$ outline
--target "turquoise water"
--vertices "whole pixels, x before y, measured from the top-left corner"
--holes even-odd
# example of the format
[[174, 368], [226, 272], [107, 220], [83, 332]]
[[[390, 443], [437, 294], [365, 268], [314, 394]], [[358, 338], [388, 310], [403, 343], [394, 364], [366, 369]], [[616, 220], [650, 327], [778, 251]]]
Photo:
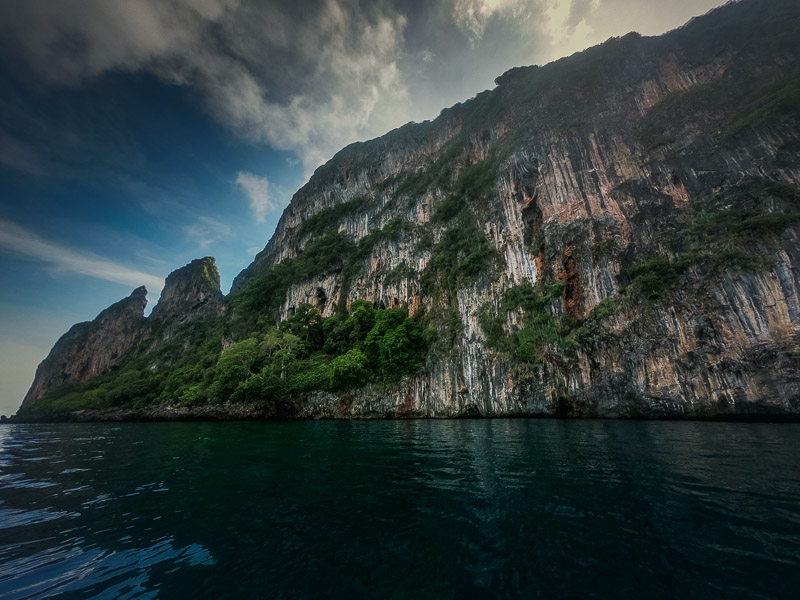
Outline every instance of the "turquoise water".
[[0, 598], [557, 598], [796, 598], [800, 589], [800, 426], [767, 424], [493, 420], [463, 421], [17, 425], [0, 427]]

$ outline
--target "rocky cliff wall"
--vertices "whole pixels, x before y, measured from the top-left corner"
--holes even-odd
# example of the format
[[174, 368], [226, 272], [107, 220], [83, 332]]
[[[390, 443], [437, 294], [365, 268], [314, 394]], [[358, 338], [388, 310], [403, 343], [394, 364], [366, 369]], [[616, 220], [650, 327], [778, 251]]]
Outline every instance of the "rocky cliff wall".
[[[644, 38], [633, 34], [547, 66], [516, 69], [498, 79], [499, 87], [447, 112], [433, 123], [406, 126], [379, 140], [349, 147], [318, 171], [287, 208], [271, 242], [235, 283], [245, 287], [248, 277], [297, 254], [313, 239], [302, 224], [332, 207], [364, 197], [357, 210], [338, 217], [337, 230], [359, 241], [399, 218], [407, 227], [402, 237], [377, 243], [348, 280], [333, 271], [290, 286], [280, 310], [284, 319], [301, 302], [312, 302], [327, 316], [340, 304], [366, 298], [379, 306], [408, 305], [410, 312], [457, 310], [460, 330], [433, 350], [424, 371], [387, 391], [383, 386], [340, 395], [318, 393], [310, 398], [304, 413], [310, 416], [357, 416], [371, 414], [442, 416], [470, 413], [629, 417], [800, 412], [797, 221], [793, 215], [759, 238], [689, 240], [706, 211], [725, 211], [747, 220], [751, 203], [772, 185], [800, 186], [800, 132], [795, 112], [776, 118], [752, 118], [753, 106], [735, 98], [759, 93], [763, 81], [792, 81], [797, 45], [760, 42], [758, 34], [780, 40], [798, 21], [798, 10], [785, 3], [770, 5], [773, 14], [761, 13], [746, 45], [740, 37], [743, 21], [765, 7], [746, 2], [727, 6], [661, 39]], [[525, 282], [535, 286], [547, 281], [564, 281], [562, 296], [546, 309], [578, 333], [583, 322], [602, 330], [567, 350], [557, 343], [545, 344], [537, 361], [520, 361], [513, 351], [489, 347], [480, 315], [498, 312], [506, 291]], [[497, 255], [480, 275], [449, 289], [424, 290], [425, 271], [452, 223], [436, 218], [436, 211], [453, 200], [460, 171], [495, 160], [489, 193], [477, 200], [464, 193], [458, 200]], [[657, 300], [633, 296], [642, 292], [627, 270], [654, 257], [682, 265], [678, 283]], [[772, 196], [757, 210], [763, 219], [794, 212], [797, 207]], [[502, 315], [505, 335], [520, 331], [526, 317], [519, 311]], [[599, 325], [591, 318], [599, 304], [616, 300], [616, 310]], [[734, 249], [758, 259], [748, 265], [735, 258], [721, 265], [717, 259]], [[444, 155], [451, 173], [439, 180]]]
[[149, 317], [144, 316], [147, 291], [143, 286], [134, 290], [130, 296], [114, 304], [99, 314], [93, 321], [77, 324], [59, 339], [45, 360], [38, 366], [34, 381], [23, 402], [23, 407], [30, 407], [48, 391], [62, 384], [84, 382], [118, 367], [136, 355], [147, 355], [175, 342], [174, 338], [183, 336], [176, 345], [193, 343], [182, 327], [193, 322], [207, 320], [224, 313], [224, 298], [220, 290], [220, 277], [213, 258], [207, 257], [195, 260], [170, 274], [167, 278], [158, 302]]
[[[231, 296], [223, 301], [211, 259], [195, 261], [170, 278], [136, 352], [156, 375], [174, 364], [177, 356], [205, 343], [201, 368], [163, 376], [190, 381], [181, 402], [191, 402], [214, 375], [211, 354], [271, 321], [288, 319], [302, 303], [312, 304], [327, 318], [360, 299], [382, 307], [402, 307], [438, 334], [422, 369], [394, 384], [374, 384], [344, 393], [315, 392], [281, 400], [263, 398], [265, 415], [317, 417], [440, 417], [464, 415], [532, 415], [641, 418], [800, 415], [800, 253], [800, 74], [797, 70], [800, 6], [788, 0], [746, 0], [731, 3], [659, 39], [631, 34], [545, 66], [513, 69], [497, 79], [498, 87], [443, 112], [434, 122], [409, 124], [378, 139], [348, 146], [325, 165], [293, 197], [268, 245], [235, 280]], [[29, 396], [76, 375], [89, 360], [69, 351], [88, 330], [84, 324], [65, 336], [42, 366]], [[343, 256], [320, 256], [319, 244], [334, 235]], [[217, 323], [222, 342], [206, 341], [203, 327]]]
[[158, 302], [151, 314], [152, 320], [168, 320], [175, 324], [183, 323], [193, 319], [219, 315], [224, 309], [224, 297], [220, 289], [220, 277], [213, 257], [206, 257], [191, 262], [187, 265], [171, 273], [167, 278]]
[[38, 366], [34, 381], [23, 401], [23, 406], [35, 403], [47, 390], [66, 382], [81, 382], [106, 372], [120, 362], [126, 354], [140, 342], [144, 334], [145, 312], [147, 291], [144, 286], [133, 291], [130, 296], [114, 304], [100, 313], [93, 321], [76, 324], [59, 339], [43, 362]]

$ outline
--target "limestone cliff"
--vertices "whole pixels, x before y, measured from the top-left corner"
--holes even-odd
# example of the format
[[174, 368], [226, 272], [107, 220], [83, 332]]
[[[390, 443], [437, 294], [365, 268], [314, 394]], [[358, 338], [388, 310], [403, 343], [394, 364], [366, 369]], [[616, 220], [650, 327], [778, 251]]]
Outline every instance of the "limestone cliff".
[[182, 323], [192, 319], [206, 317], [219, 314], [223, 311], [224, 297], [220, 289], [220, 277], [215, 265], [215, 260], [211, 257], [205, 257], [194, 261], [170, 274], [167, 278], [159, 300], [150, 317], [155, 320], [167, 319], [175, 323]]
[[149, 317], [144, 316], [147, 291], [145, 287], [137, 288], [129, 297], [114, 304], [99, 314], [93, 321], [77, 324], [59, 339], [47, 357], [38, 367], [34, 381], [23, 402], [23, 408], [32, 406], [47, 392], [65, 383], [84, 382], [114, 369], [136, 357], [149, 355], [166, 349], [172, 344], [172, 353], [178, 353], [181, 344], [191, 344], [191, 337], [186, 330], [186, 323], [190, 328], [193, 321], [206, 320], [224, 313], [223, 296], [220, 290], [220, 277], [213, 258], [207, 257], [193, 262], [169, 274], [159, 300]]
[[[347, 277], [334, 269], [290, 285], [280, 312], [284, 318], [301, 302], [312, 302], [330, 315], [339, 304], [365, 298], [383, 306], [403, 305], [432, 314], [450, 310], [458, 315], [458, 331], [433, 350], [425, 371], [387, 392], [382, 386], [342, 394], [312, 394], [302, 411], [308, 416], [508, 414], [645, 417], [800, 412], [800, 259], [797, 224], [800, 177], [797, 62], [800, 7], [795, 3], [750, 0], [725, 6], [659, 39], [631, 34], [546, 66], [514, 69], [497, 79], [497, 88], [444, 112], [432, 123], [408, 125], [380, 139], [348, 147], [318, 171], [294, 197], [268, 246], [238, 278], [234, 289], [246, 287], [249, 278], [303, 252], [325, 229], [363, 240], [399, 218], [407, 227], [402, 235], [376, 243]], [[447, 269], [463, 268], [468, 251], [449, 242], [448, 230], [462, 236], [473, 225], [492, 250], [478, 275], [445, 283]], [[521, 307], [502, 307], [505, 293], [519, 285], [563, 281], [560, 297], [544, 303], [543, 314], [526, 317]], [[532, 360], [502, 341], [526, 333], [525, 321], [537, 347]], [[463, 186], [482, 165], [489, 174], [481, 193]], [[648, 277], [669, 283], [655, 294], [648, 293]], [[536, 329], [554, 323], [559, 330], [536, 338]], [[636, 271], [636, 265], [651, 261], [652, 273]], [[323, 215], [326, 229], [307, 226]], [[460, 213], [469, 223], [465, 230], [454, 217]], [[482, 323], [494, 323], [496, 330], [490, 337]], [[454, 261], [440, 260], [455, 247]]]
[[[177, 356], [205, 344], [199, 363], [164, 372], [159, 399], [191, 405], [216, 375], [209, 355], [265, 326], [293, 315], [302, 304], [312, 304], [325, 317], [342, 313], [354, 300], [368, 300], [378, 307], [404, 307], [427, 327], [439, 331], [422, 368], [396, 382], [379, 381], [343, 390], [293, 393], [287, 401], [264, 395], [264, 414], [309, 417], [528, 415], [623, 417], [693, 417], [800, 414], [800, 73], [797, 69], [800, 4], [787, 0], [746, 0], [726, 5], [658, 39], [630, 34], [545, 66], [513, 69], [496, 79], [497, 87], [446, 111], [432, 122], [407, 125], [376, 140], [350, 145], [317, 171], [288, 205], [270, 242], [235, 280], [231, 295], [223, 301], [203, 273], [203, 261], [191, 263], [191, 276], [168, 285], [151, 319], [162, 324], [138, 354], [149, 373], [176, 364]], [[29, 398], [58, 381], [37, 378]], [[253, 347], [268, 348], [273, 343], [254, 338]]]
[[66, 382], [81, 382], [103, 373], [116, 366], [131, 348], [135, 347], [144, 335], [144, 311], [147, 301], [146, 297], [147, 291], [145, 287], [139, 287], [128, 297], [112, 305], [100, 313], [93, 321], [76, 324], [58, 340], [44, 361], [38, 366], [33, 384], [23, 400], [23, 406], [33, 404], [49, 389]]

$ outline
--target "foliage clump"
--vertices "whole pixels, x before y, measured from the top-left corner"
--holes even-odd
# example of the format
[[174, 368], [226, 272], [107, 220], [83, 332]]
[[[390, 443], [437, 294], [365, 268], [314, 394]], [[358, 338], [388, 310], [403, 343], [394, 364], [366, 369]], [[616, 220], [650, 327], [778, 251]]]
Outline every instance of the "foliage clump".
[[604, 299], [594, 308], [588, 317], [577, 327], [571, 331], [572, 337], [579, 346], [587, 346], [596, 344], [602, 340], [606, 335], [603, 323], [605, 320], [615, 314], [619, 309], [619, 300], [612, 296]]
[[680, 276], [692, 262], [693, 256], [684, 256], [677, 261], [673, 261], [666, 257], [654, 257], [627, 269], [626, 273], [631, 281], [629, 289], [637, 296], [645, 299], [650, 302], [655, 302], [662, 299], [667, 291], [671, 289], [679, 280]]
[[430, 260], [420, 278], [423, 293], [431, 293], [438, 284], [445, 284], [451, 292], [463, 287], [485, 271], [496, 254], [496, 250], [490, 245], [486, 237], [477, 227], [471, 214], [463, 210], [444, 232], [439, 242], [433, 246]]
[[627, 269], [628, 287], [623, 291], [630, 300], [644, 300], [650, 303], [659, 302], [680, 283], [690, 268], [698, 268], [706, 279], [717, 272], [733, 269], [751, 270], [766, 267], [763, 246], [778, 237], [789, 227], [800, 223], [800, 190], [788, 184], [750, 181], [698, 200], [695, 213], [678, 232], [677, 239], [681, 249], [671, 258], [666, 256], [652, 257]]
[[[484, 310], [479, 316], [479, 322], [487, 338], [487, 344], [493, 348], [511, 353], [516, 359], [526, 363], [537, 364], [541, 362], [549, 346], [555, 346], [564, 350], [571, 350], [576, 344], [569, 336], [571, 322], [557, 311], [556, 305], [563, 293], [565, 286], [564, 281], [557, 281], [547, 285], [532, 286], [528, 282], [507, 290], [501, 303], [499, 314], [493, 315]], [[504, 330], [508, 312], [521, 310], [523, 317], [523, 323], [521, 327], [509, 334]]]
[[82, 409], [105, 409], [123, 406], [137, 408], [162, 402], [176, 402], [187, 405], [233, 401], [273, 401], [278, 405], [295, 394], [314, 391], [339, 391], [360, 387], [370, 382], [390, 383], [418, 369], [424, 364], [433, 333], [423, 330], [418, 320], [410, 318], [402, 308], [378, 310], [369, 301], [354, 301], [346, 315], [324, 318], [309, 304], [300, 305], [293, 316], [276, 327], [267, 326], [222, 350], [221, 338], [217, 336], [215, 349], [202, 345], [177, 364], [147, 367], [143, 358], [132, 357], [120, 371], [103, 374], [81, 383], [66, 383], [51, 390], [31, 407], [19, 414], [56, 414]]
[[762, 266], [757, 254], [758, 247], [782, 234], [788, 227], [800, 223], [800, 190], [787, 184], [773, 183], [766, 185], [760, 182], [752, 182], [725, 190], [702, 202], [701, 208], [681, 234], [687, 250], [698, 254], [706, 262], [716, 268], [734, 267], [748, 269]]
[[375, 246], [381, 243], [398, 241], [407, 230], [409, 224], [400, 217], [391, 220], [381, 229], [370, 232], [356, 243], [346, 234], [329, 232], [321, 237], [313, 239], [294, 257], [285, 260], [247, 279], [244, 286], [230, 295], [229, 302], [237, 319], [246, 323], [254, 322], [259, 316], [268, 315], [277, 321], [277, 309], [286, 297], [286, 292], [292, 284], [305, 282], [332, 272], [342, 272], [342, 287], [347, 288], [348, 282], [357, 271], [361, 263], [368, 258]]
[[432, 184], [441, 189], [450, 189], [456, 159], [461, 149], [456, 145], [452, 145], [444, 152], [427, 168], [416, 171], [406, 176], [397, 186], [394, 197], [403, 197], [416, 198], [426, 193]]
[[800, 119], [800, 74], [796, 73], [786, 76], [769, 73], [749, 78], [744, 85], [741, 77], [725, 78], [708, 83], [695, 85], [686, 90], [670, 94], [652, 108], [637, 126], [637, 137], [650, 150], [673, 142], [684, 128], [699, 117], [712, 121], [724, 139], [732, 138], [749, 127], [760, 125], [773, 125], [792, 119]]
[[349, 237], [340, 233], [330, 233], [308, 243], [305, 248], [294, 257], [283, 261], [262, 272], [248, 278], [242, 288], [233, 292], [229, 299], [229, 304], [234, 312], [242, 319], [255, 320], [257, 315], [274, 314], [292, 284], [306, 281], [332, 271], [340, 271], [345, 265], [347, 259], [354, 253], [355, 245]]
[[409, 266], [407, 262], [402, 261], [397, 265], [384, 276], [384, 285], [394, 285], [414, 277], [417, 272]]
[[212, 386], [211, 400], [257, 400], [267, 398], [283, 398], [297, 393], [317, 390], [336, 391], [361, 386], [371, 382], [391, 382], [419, 368], [425, 360], [428, 344], [422, 327], [401, 308], [377, 310], [369, 301], [354, 301], [345, 316], [336, 315], [323, 319], [311, 305], [300, 305], [293, 316], [276, 327], [254, 335], [231, 346], [220, 357]]

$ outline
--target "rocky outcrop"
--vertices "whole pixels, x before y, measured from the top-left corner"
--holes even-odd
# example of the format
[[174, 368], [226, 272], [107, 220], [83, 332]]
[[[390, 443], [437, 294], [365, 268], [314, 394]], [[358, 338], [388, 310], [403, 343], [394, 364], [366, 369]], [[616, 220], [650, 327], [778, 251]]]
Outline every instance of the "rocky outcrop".
[[151, 315], [152, 320], [168, 320], [172, 323], [182, 323], [195, 319], [221, 314], [224, 310], [224, 297], [220, 289], [220, 277], [213, 257], [205, 257], [194, 261], [170, 274], [167, 278], [158, 302]]
[[93, 321], [76, 324], [58, 340], [44, 361], [38, 366], [33, 384], [23, 400], [23, 406], [35, 403], [47, 390], [66, 382], [81, 382], [108, 371], [120, 363], [127, 353], [139, 343], [147, 332], [144, 310], [147, 302], [147, 289], [142, 286], [133, 291], [130, 296], [112, 305], [100, 313]]
[[59, 339], [48, 356], [38, 367], [34, 381], [23, 402], [23, 407], [29, 408], [48, 391], [66, 382], [82, 382], [109, 371], [134, 357], [157, 353], [168, 344], [188, 344], [192, 342], [192, 324], [224, 314], [224, 297], [220, 290], [220, 277], [212, 257], [195, 260], [167, 276], [158, 302], [149, 317], [144, 317], [147, 290], [143, 287], [137, 288], [129, 297], [114, 304], [102, 312], [93, 321], [77, 324]]
[[[405, 235], [375, 244], [354, 275], [328, 271], [289, 287], [279, 313], [285, 319], [300, 302], [312, 302], [327, 316], [340, 304], [366, 298], [379, 306], [403, 305], [430, 314], [457, 311], [461, 330], [434, 349], [423, 372], [393, 387], [374, 386], [344, 394], [317, 393], [306, 398], [304, 417], [501, 415], [661, 417], [800, 413], [800, 268], [797, 189], [800, 184], [800, 121], [788, 98], [796, 93], [796, 29], [800, 24], [800, 8], [796, 3], [749, 0], [727, 5], [662, 38], [644, 38], [634, 33], [546, 66], [514, 69], [497, 79], [498, 87], [445, 112], [434, 122], [408, 125], [379, 139], [346, 148], [317, 172], [292, 200], [267, 247], [237, 279], [234, 288], [246, 288], [248, 279], [300, 253], [314, 238], [302, 224], [355, 198], [369, 199], [330, 227], [358, 242], [398, 218], [407, 225]], [[424, 273], [452, 223], [435, 215], [455, 197], [461, 171], [494, 161], [490, 193], [476, 200], [466, 189], [458, 198], [497, 256], [480, 275], [449, 289], [423, 290]], [[562, 297], [545, 308], [570, 333], [544, 344], [537, 361], [523, 360], [512, 349], [491, 346], [480, 323], [482, 314], [498, 315], [504, 335], [513, 337], [524, 327], [524, 313], [500, 310], [505, 291], [526, 282], [534, 286], [563, 281]], [[634, 266], [659, 257], [682, 268], [677, 282], [654, 301], [628, 271]], [[724, 221], [741, 233], [705, 228], [703, 219]], [[604, 301], [617, 303], [612, 315], [599, 319], [593, 311]], [[745, 219], [778, 225], [742, 234]], [[767, 190], [790, 189], [784, 200]]]

